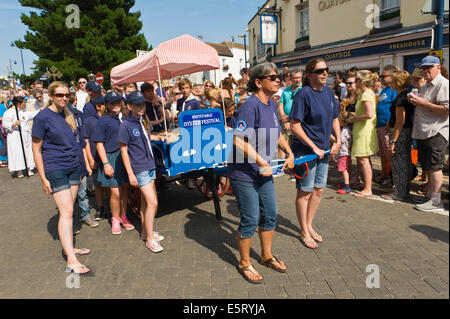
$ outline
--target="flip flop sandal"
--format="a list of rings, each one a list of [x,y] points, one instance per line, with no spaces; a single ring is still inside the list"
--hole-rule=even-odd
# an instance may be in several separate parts
[[[74,254],[77,256],[82,256],[89,255],[91,252],[91,250],[86,248],[81,248],[83,249],[79,249],[79,251]],[[66,255],[64,251],[63,249],[62,252],[63,256],[67,256]]]
[[[84,273],[76,272],[76,270],[84,269],[88,269],[87,268],[85,265],[82,265],[78,266],[66,266],[65,271],[68,273],[72,273],[76,275],[81,276],[87,275],[90,271]]]
[[[278,262],[281,266],[281,261],[276,257],[275,256],[263,261],[262,258],[259,262],[260,264],[276,271],[282,273],[286,273],[287,269],[283,269],[279,267],[278,267],[273,263]]]
[[[319,247],[311,247],[307,245],[309,244],[314,244],[318,245],[317,244],[313,239],[306,238],[301,236],[299,238],[301,242],[302,242],[304,246],[310,249],[316,249]]]
[[[319,233],[315,232],[317,233],[310,232],[310,234],[314,241],[319,242],[317,243],[321,243],[323,242],[323,238],[322,237]]]
[[[252,279],[246,275],[245,271],[250,271],[252,274],[257,275],[258,273],[251,263],[249,266],[244,267],[240,268],[239,265],[237,268],[238,272],[249,282],[253,284],[259,284],[263,282],[263,279],[259,280],[256,280]]]

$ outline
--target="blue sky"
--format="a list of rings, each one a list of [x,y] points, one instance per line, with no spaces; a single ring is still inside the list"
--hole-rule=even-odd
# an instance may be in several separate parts
[[[264,4],[266,0],[137,0],[132,11],[141,11],[141,20],[143,24],[142,32],[148,41],[154,48],[160,43],[186,33],[196,37],[200,35],[204,35],[204,41],[218,43],[225,40],[230,41],[233,35],[236,42],[244,42],[236,36],[239,34],[243,34],[249,21],[257,11],[258,7]],[[10,58],[12,62],[12,69],[17,73],[22,74],[22,63],[19,49],[10,46],[12,41],[24,38],[27,28],[20,20],[21,13],[29,13],[29,8],[23,8],[17,0],[0,0],[0,75],[6,75]],[[25,73],[31,74],[31,68],[36,57],[31,51],[23,50]]]

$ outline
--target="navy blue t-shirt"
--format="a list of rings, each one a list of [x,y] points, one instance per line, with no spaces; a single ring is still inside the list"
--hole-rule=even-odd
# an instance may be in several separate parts
[[[295,95],[290,115],[290,119],[296,119],[300,121],[302,127],[306,134],[319,149],[328,150],[330,146],[330,139],[332,132],[333,120],[339,116],[339,106],[337,101],[331,88],[324,86],[321,91],[314,90],[309,86],[305,86]],[[294,135],[291,147],[294,153],[307,154],[313,154],[313,150],[296,136]]]
[[[128,146],[128,153],[131,166],[135,175],[145,171],[150,171],[156,169],[154,158],[150,150],[149,145],[152,142],[146,138],[140,120],[136,118],[130,113],[128,117],[121,123],[119,133],[119,142]]]
[[[256,151],[259,155],[269,162],[273,159],[278,146],[278,140],[281,133],[281,128],[277,108],[274,101],[271,98],[268,105],[261,102],[256,95],[252,95],[238,110],[234,118],[235,122],[235,128],[234,133],[236,136],[248,138],[248,142]],[[230,157],[228,167],[228,176],[232,179],[245,182],[263,182],[273,177],[264,177],[259,174],[260,168],[256,163],[249,163],[247,158],[243,159],[243,155],[239,150],[235,149],[231,156],[235,155],[235,159]]]
[[[177,109],[179,112],[192,110],[201,109],[200,101],[194,98],[186,101],[184,103],[185,99],[184,97],[177,101]],[[183,103],[184,105],[184,111],[183,109]]]
[[[48,108],[46,108],[38,113],[33,121],[32,136],[43,140],[42,149],[42,154],[45,172],[50,172],[62,169],[71,169],[79,166],[78,149],[75,133],[70,126],[66,123],[64,113],[57,113]]]
[[[86,119],[92,116],[96,116],[94,115],[98,113],[97,112],[95,105],[91,101],[86,104],[85,105],[83,109],[84,118]]]
[[[158,109],[159,105],[154,105],[154,104],[150,102],[146,102],[146,114],[150,121],[154,121],[159,120],[158,115]],[[152,132],[161,132],[163,129],[163,123],[160,123],[152,127]]]
[[[106,153],[113,153],[119,150],[120,146],[118,138],[119,129],[121,121],[117,115],[105,114],[98,121],[94,133],[93,141],[96,143],[102,142],[104,146]]]
[[[97,161],[99,160],[97,153],[96,145],[93,140],[95,129],[100,118],[99,114],[94,115],[96,116],[92,116],[86,119],[85,124],[85,136],[89,141],[92,156],[96,162]]]

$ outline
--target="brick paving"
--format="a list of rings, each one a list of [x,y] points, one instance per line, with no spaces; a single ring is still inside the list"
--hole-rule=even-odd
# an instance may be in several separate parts
[[[94,251],[91,255],[79,258],[92,270],[93,275],[80,279],[80,288],[69,289],[65,286],[68,274],[64,273],[65,262],[61,254],[61,247],[57,234],[58,215],[54,202],[45,198],[38,175],[28,179],[11,179],[6,169],[1,169],[0,215],[0,298],[140,298],[285,299],[335,299],[449,298],[449,217],[444,215],[419,212],[406,203],[388,203],[367,199],[360,199],[336,194],[335,187],[340,178],[330,169],[330,187],[326,190],[315,220],[316,228],[326,240],[316,251],[304,247],[297,238],[299,228],[294,209],[295,188],[285,175],[275,179],[279,210],[279,218],[273,245],[275,254],[283,259],[289,268],[285,275],[261,266],[257,263],[259,252],[259,239],[255,237],[251,256],[255,266],[265,279],[264,284],[256,286],[245,281],[235,270],[239,256],[235,239],[239,216],[234,197],[226,196],[221,201],[223,221],[219,222],[215,219],[213,202],[205,200],[199,192],[172,185],[172,190],[160,192],[160,204],[155,228],[167,238],[161,243],[165,249],[161,254],[151,254],[139,238],[139,229],[113,236],[108,221],[104,219],[96,230],[83,226],[80,234],[75,237],[77,247],[88,247]],[[366,266],[376,264],[380,270],[380,288],[366,288]],[[445,206],[448,211],[448,182],[444,188]],[[129,215],[132,222],[137,220]]]

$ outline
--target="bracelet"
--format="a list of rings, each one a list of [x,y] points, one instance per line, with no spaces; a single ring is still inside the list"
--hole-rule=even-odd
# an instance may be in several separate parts
[[[103,166],[110,165],[110,162],[107,162],[102,165],[105,165]]]
[[[286,154],[286,157],[290,157],[288,156],[293,155],[293,152],[284,153]]]

